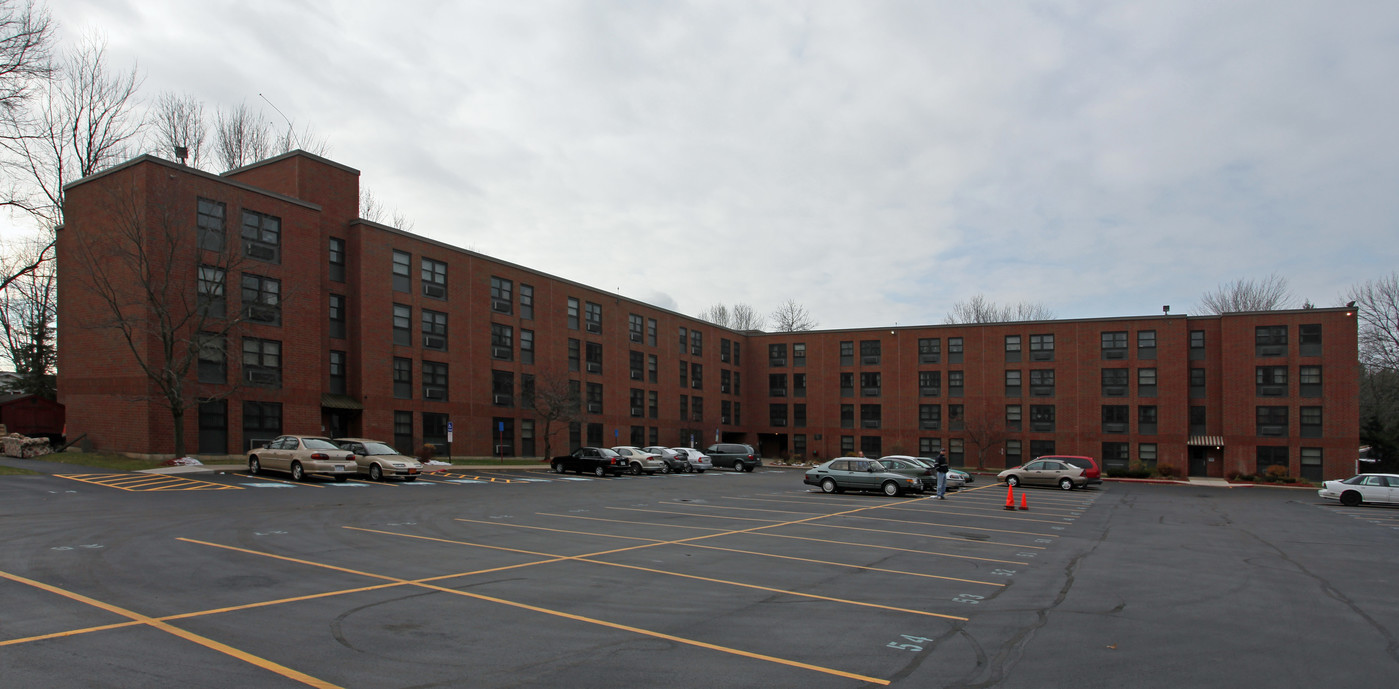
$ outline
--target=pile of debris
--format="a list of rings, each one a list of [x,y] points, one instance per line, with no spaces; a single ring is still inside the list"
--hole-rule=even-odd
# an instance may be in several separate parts
[[[16,433],[12,433],[0,438],[0,443],[3,447],[3,454],[8,457],[23,458],[32,458],[50,454],[52,449],[48,438],[31,438]]]

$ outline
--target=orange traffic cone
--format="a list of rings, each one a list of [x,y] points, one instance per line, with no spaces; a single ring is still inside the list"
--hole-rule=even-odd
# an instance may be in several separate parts
[[[1027,499],[1025,492],[1022,491],[1020,505],[1019,510],[1028,510]]]
[[[1008,486],[1006,502],[1004,509],[1007,510],[1015,510],[1013,491],[1014,490],[1013,486]]]

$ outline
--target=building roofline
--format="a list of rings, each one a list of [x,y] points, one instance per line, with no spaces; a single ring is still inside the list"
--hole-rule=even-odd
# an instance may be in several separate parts
[[[298,205],[316,211],[321,211],[322,207],[318,204],[261,188],[217,174],[208,172],[149,154],[144,154],[74,181],[62,187],[65,192],[78,186],[147,162],[155,164],[187,174],[239,188],[239,189]]]
[[[253,162],[238,168],[224,172],[221,176],[227,176],[275,163],[293,157],[304,157],[310,160],[334,167],[357,176],[361,176],[361,171],[346,165],[300,149],[295,149],[285,153],[269,158]]]

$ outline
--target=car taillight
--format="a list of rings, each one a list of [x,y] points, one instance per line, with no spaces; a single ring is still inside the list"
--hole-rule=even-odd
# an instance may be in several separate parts
[[[345,461],[355,461],[355,457],[352,453],[345,458]]]
[[[329,459],[329,456],[323,453],[318,452],[313,454],[309,457],[314,460],[325,460]]]

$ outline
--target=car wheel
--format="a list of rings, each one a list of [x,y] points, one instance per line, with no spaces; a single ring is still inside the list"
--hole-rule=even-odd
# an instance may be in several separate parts
[[[349,476],[341,474],[342,475],[334,475],[335,482],[340,483],[346,482]]]
[[[606,477],[607,473],[606,468],[601,465],[599,465],[595,468],[594,472],[597,477]]]
[[[383,474],[381,466],[376,463],[371,465],[369,473],[371,480],[378,482],[379,481],[383,481]]]
[[[630,473],[635,476],[642,475],[643,471],[639,463],[634,462],[630,464]]]
[[[306,477],[302,465],[298,462],[293,462],[291,469],[291,473],[293,480],[300,482],[305,480]]]
[[[416,477],[410,477],[405,477],[404,480],[406,482],[412,482],[416,480]]]
[[[1059,487],[1063,490],[1068,491],[1073,489],[1074,487],[1073,481],[1069,478],[1062,478],[1059,482]]]
[[[883,493],[888,496],[895,497],[901,495],[902,491],[901,487],[895,481],[887,481],[882,484],[881,488]]]
[[[260,463],[257,457],[251,457],[249,460],[249,473],[253,475],[258,475],[260,471]]]
[[[746,471],[746,465],[741,461],[736,461],[734,466],[734,470],[739,473]]]
[[[552,466],[553,471],[558,474],[562,474],[566,473],[565,467],[562,462],[555,462]]]
[[[662,474],[668,474],[672,473],[672,469],[668,463],[665,463],[661,471]]]
[[[1362,502],[1362,498],[1359,492],[1353,490],[1342,493],[1339,499],[1341,504],[1347,506],[1352,507],[1359,506]]]
[[[1006,477],[1006,482],[1008,486],[1012,487],[1016,487],[1020,485],[1020,481],[1018,477],[1013,475]]]
[[[696,473],[703,473],[706,471],[703,469],[695,469]]]
[[[823,492],[828,493],[836,493],[840,491],[833,479],[827,478],[822,481],[820,485]]]

